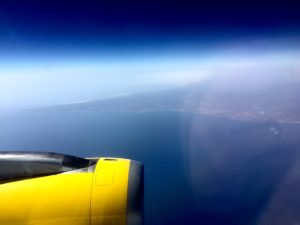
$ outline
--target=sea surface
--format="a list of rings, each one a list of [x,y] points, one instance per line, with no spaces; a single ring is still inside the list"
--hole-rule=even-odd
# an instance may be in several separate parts
[[[10,115],[0,116],[0,150],[48,151],[64,153],[83,157],[104,156],[129,158],[143,162],[145,166],[145,225],[152,225],[222,225],[243,225],[296,224],[300,222],[300,126],[296,124],[288,124],[271,121],[260,122],[256,121],[241,121],[225,118],[182,112],[141,112],[137,113],[78,111],[76,112],[27,112]]]

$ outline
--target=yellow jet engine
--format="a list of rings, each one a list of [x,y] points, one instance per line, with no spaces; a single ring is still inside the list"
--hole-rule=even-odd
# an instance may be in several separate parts
[[[55,153],[33,152],[6,152],[0,152],[0,224],[5,225],[143,225],[143,165],[138,162],[126,159],[116,158],[89,158],[85,159],[72,156]]]

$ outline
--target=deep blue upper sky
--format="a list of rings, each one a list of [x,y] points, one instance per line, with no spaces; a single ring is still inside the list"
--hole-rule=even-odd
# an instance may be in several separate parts
[[[229,1],[221,0],[199,1],[89,1],[68,1],[64,0],[58,1],[39,0],[17,1],[12,0],[0,2],[0,46],[1,54],[43,51],[55,54],[59,52],[91,52],[101,50],[105,52],[119,53],[137,51],[163,51],[170,48],[192,49],[196,47],[207,46],[209,47],[219,43],[245,38],[250,38],[290,36],[297,36],[300,32],[300,17],[298,4],[287,1]]]

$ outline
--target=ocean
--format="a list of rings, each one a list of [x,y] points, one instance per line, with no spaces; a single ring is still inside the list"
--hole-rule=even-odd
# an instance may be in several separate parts
[[[69,154],[84,157],[103,156],[129,158],[143,162],[145,166],[145,225],[175,225],[179,224],[192,225],[219,225],[290,224],[299,221],[300,202],[291,202],[291,196],[298,196],[300,192],[297,188],[300,183],[300,176],[297,165],[300,161],[299,153],[300,147],[300,125],[286,124],[273,121],[240,121],[226,118],[183,112],[107,112],[86,111],[63,112],[27,112],[0,117],[0,150],[48,151]],[[277,211],[290,213],[281,215]]]

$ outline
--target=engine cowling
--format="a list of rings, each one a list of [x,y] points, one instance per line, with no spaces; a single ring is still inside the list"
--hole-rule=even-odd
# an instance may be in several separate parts
[[[114,158],[96,158],[86,160],[90,161],[87,167],[70,169],[66,172],[60,172],[56,174],[39,176],[33,178],[26,176],[12,180],[2,181],[0,188],[0,224],[11,225],[100,225],[139,225],[143,224],[143,165],[138,162],[126,159]],[[36,167],[37,174],[41,173]],[[25,162],[30,166],[30,162]]]

